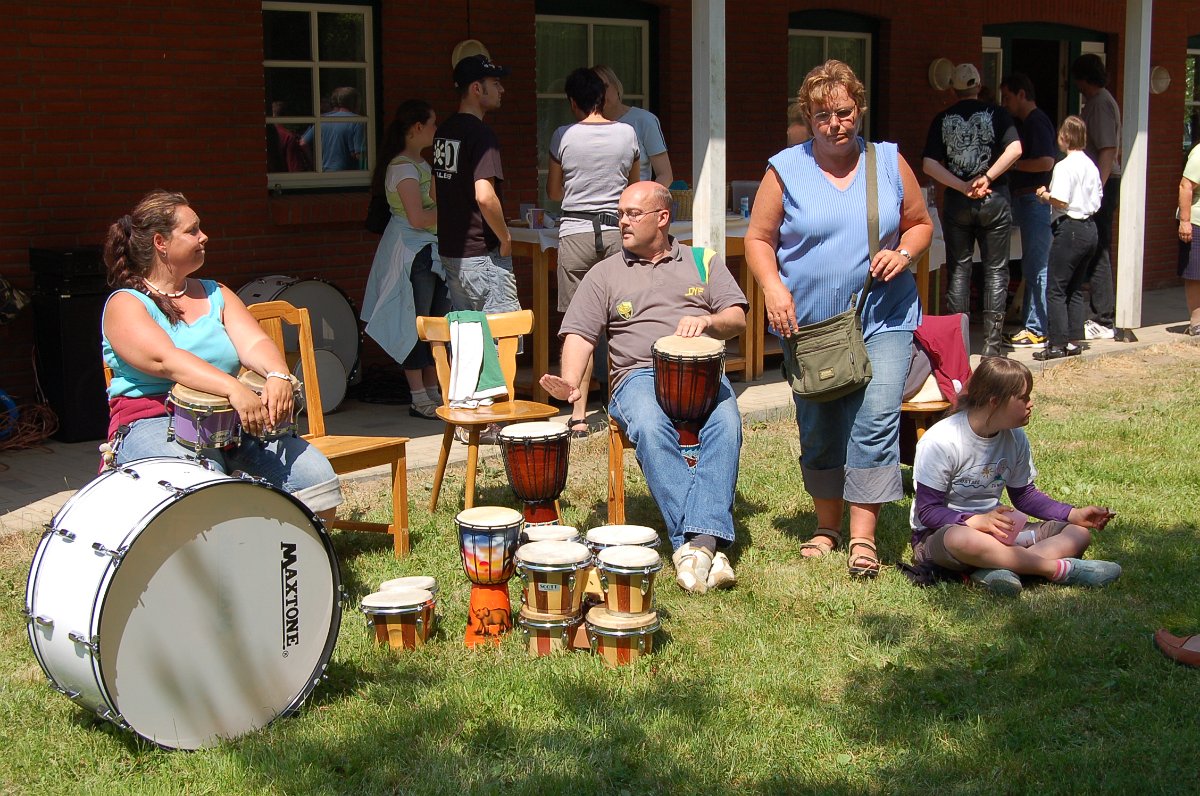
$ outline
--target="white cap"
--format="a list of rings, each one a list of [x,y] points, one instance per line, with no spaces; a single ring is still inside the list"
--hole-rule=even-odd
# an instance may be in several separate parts
[[[955,91],[962,91],[979,87],[980,83],[980,76],[978,70],[973,64],[967,63],[956,65],[952,75],[951,86]]]

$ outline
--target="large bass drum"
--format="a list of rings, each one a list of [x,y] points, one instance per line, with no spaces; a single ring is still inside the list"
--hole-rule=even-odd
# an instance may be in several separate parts
[[[341,619],[339,571],[328,535],[313,513],[294,497],[257,481],[228,477],[190,459],[162,458],[141,459],[97,477],[67,502],[46,531],[33,558],[26,593],[27,630],[36,657],[55,688],[85,708],[166,748],[197,749],[253,731],[298,708],[322,677],[334,647]]]
[[[356,311],[347,295],[331,283],[317,279],[302,280],[284,275],[271,275],[254,280],[242,286],[237,292],[238,297],[247,305],[274,300],[283,300],[297,307],[304,307],[309,311],[314,347],[317,351],[318,378],[322,387],[323,411],[330,412],[336,409],[345,393],[346,380],[356,378],[361,344],[361,335]],[[299,351],[297,332],[284,324],[285,350],[293,352]],[[320,355],[321,349],[336,354],[338,368],[331,359]],[[326,404],[327,390],[335,401]]]

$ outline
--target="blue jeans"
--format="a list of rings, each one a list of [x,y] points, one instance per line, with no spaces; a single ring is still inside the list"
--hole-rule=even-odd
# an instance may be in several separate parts
[[[1024,301],[1024,328],[1040,336],[1046,336],[1046,285],[1048,261],[1052,236],[1050,224],[1050,206],[1040,202],[1034,192],[1012,197],[1012,220],[1018,225],[1021,234],[1022,270],[1025,284]]]
[[[690,537],[700,534],[712,535],[728,546],[735,538],[732,513],[742,438],[741,417],[732,388],[724,376],[720,381],[717,405],[699,432],[700,453],[694,471],[681,455],[677,431],[660,406],[655,393],[653,368],[642,368],[628,374],[613,393],[609,411],[636,448],[636,456],[650,491],[665,521],[672,547],[678,550]]]
[[[497,249],[484,256],[463,258],[441,257],[449,288],[452,306],[455,311],[470,310],[482,311],[488,314],[520,310],[515,277],[511,257],[501,257]]]
[[[245,436],[240,445],[228,452],[217,449],[203,449],[200,454],[224,474],[239,470],[263,479],[300,499],[315,513],[334,508],[343,502],[338,479],[327,459],[303,438],[287,436],[267,443]],[[181,457],[197,454],[177,442],[167,438],[168,416],[136,420],[118,444],[115,461],[118,466],[139,459],[153,457]]]
[[[801,446],[801,467],[806,491],[816,499],[843,499],[852,503],[879,504],[899,499],[903,496],[899,459],[899,427],[900,409],[911,353],[912,331],[880,331],[864,340],[874,375],[866,387],[834,401],[815,403],[794,395]]]

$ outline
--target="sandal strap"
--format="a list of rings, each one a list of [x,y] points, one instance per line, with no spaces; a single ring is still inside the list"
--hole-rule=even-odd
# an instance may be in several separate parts
[[[813,534],[813,538],[821,537],[829,539],[833,544],[834,549],[841,544],[843,538],[839,530],[827,529],[818,527]],[[814,544],[811,540],[806,544]]]

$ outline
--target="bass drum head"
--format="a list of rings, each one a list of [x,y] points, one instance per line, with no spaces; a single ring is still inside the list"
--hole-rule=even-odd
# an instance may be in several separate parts
[[[309,313],[314,348],[332,351],[342,364],[343,375],[355,372],[359,357],[361,337],[357,314],[345,293],[331,283],[315,279],[302,280],[282,275],[273,275],[254,280],[238,290],[237,295],[246,305],[273,300],[283,300],[297,307],[305,307]],[[299,351],[298,334],[294,328],[284,324],[285,351]]]
[[[335,411],[344,399],[347,391],[347,375],[341,361],[333,352],[323,349],[315,349],[314,358],[323,413],[329,413]],[[304,377],[301,359],[297,359],[293,369],[293,376],[302,381]],[[298,407],[297,412],[302,413],[305,407]]]
[[[112,705],[136,733],[163,747],[193,749],[209,746],[260,728],[297,708],[319,679],[331,655],[340,623],[340,582],[336,561],[326,533],[298,501],[272,488],[251,482],[231,479],[212,483],[174,500],[151,519],[131,545],[112,578],[100,608],[98,634],[101,641],[100,675]]]

